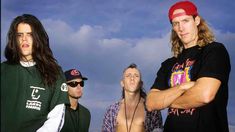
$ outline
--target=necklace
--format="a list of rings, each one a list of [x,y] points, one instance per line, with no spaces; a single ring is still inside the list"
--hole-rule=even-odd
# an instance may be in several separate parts
[[[127,132],[130,132],[131,130],[132,123],[136,112],[138,106],[140,102],[141,97],[140,96],[137,104],[134,110],[131,121],[129,130],[128,127],[127,118],[127,114],[126,110],[127,112],[126,107],[126,101],[124,97],[124,101],[125,113],[126,124]]]

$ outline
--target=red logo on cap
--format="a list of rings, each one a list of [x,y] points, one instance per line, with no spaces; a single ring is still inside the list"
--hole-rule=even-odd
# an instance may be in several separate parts
[[[80,73],[76,70],[75,69],[71,71],[71,75],[76,76],[74,75],[79,75]]]

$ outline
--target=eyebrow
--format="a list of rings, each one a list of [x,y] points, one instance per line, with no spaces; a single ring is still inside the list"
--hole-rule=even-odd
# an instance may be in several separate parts
[[[180,20],[176,21],[172,21],[172,23],[179,23],[181,21],[190,20],[190,17],[186,17],[188,18],[184,18]]]
[[[132,75],[130,74],[137,75],[141,75],[138,73],[127,73],[123,75]]]
[[[18,32],[17,30],[17,34],[22,34],[24,33],[29,34],[33,32]]]

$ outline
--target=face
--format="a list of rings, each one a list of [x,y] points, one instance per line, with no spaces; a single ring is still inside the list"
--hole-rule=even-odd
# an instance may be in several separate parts
[[[173,17],[172,24],[173,30],[175,31],[180,39],[184,45],[185,48],[189,48],[196,45],[197,44],[198,34],[198,30],[197,26],[198,26],[200,22],[200,18],[197,16],[194,20],[193,16],[191,16],[184,14],[185,15],[180,15],[174,18]],[[184,12],[184,10],[180,9],[178,9],[174,11],[173,14],[179,14]]]
[[[32,60],[32,47],[33,43],[32,32],[30,25],[25,23],[20,23],[19,25],[18,23],[17,31],[17,35],[18,45],[20,49],[20,51],[22,55],[21,60],[25,61],[28,60]]]
[[[79,99],[82,95],[83,93],[82,89],[83,91],[83,86],[82,88],[81,84],[76,85],[78,86],[70,86],[68,83],[74,82],[78,82],[81,83],[83,80],[79,78],[80,79],[74,79],[67,82],[68,87],[68,93],[71,98]]]
[[[140,89],[139,85],[140,83],[141,76],[139,70],[135,68],[129,68],[124,72],[123,76],[123,80],[121,81],[121,85],[124,89],[125,91],[135,93],[139,91]]]

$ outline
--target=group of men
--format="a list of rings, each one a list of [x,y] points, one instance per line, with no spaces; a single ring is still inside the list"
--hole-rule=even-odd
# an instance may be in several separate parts
[[[173,56],[162,63],[149,93],[147,95],[144,89],[141,73],[136,64],[130,64],[123,72],[122,78],[120,82],[122,89],[122,95],[121,99],[108,107],[103,119],[102,132],[199,132],[228,132],[227,106],[228,96],[228,86],[229,74],[231,69],[229,56],[227,51],[223,44],[216,42],[213,34],[205,21],[199,14],[196,5],[189,1],[180,1],[171,6],[168,13],[169,20],[172,26],[171,39]],[[54,57],[49,45],[49,38],[42,24],[35,16],[28,14],[24,14],[15,18],[12,22],[8,33],[7,44],[5,50],[6,61],[1,63],[1,132],[31,132],[35,131],[40,132],[75,132],[79,131],[84,132],[88,132],[90,124],[91,116],[89,110],[78,102],[83,93],[84,81],[88,79],[83,76],[79,70],[75,69],[71,69],[63,72],[61,68]],[[168,114],[163,127],[162,118],[160,110],[168,108]]]

